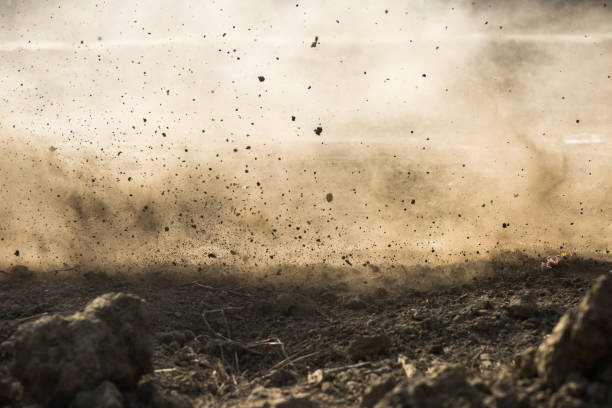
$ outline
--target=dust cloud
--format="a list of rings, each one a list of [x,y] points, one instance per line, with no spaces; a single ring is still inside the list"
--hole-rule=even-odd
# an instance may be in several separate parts
[[[83,1],[0,1],[0,266],[27,264],[45,270],[81,268],[206,268],[281,271],[287,265],[302,267],[321,265],[371,273],[426,264],[435,266],[487,260],[506,250],[541,256],[559,249],[596,257],[609,256],[612,213],[610,176],[612,79],[612,7],[602,2],[530,1],[513,2],[421,1],[249,2]]]

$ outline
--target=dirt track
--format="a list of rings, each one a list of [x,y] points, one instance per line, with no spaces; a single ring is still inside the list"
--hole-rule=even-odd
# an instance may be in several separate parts
[[[404,356],[420,372],[442,363],[459,364],[472,374],[485,378],[490,374],[515,365],[517,356],[528,347],[537,346],[566,310],[577,304],[596,277],[609,271],[611,264],[579,260],[560,270],[541,271],[536,259],[524,258],[470,282],[423,292],[401,286],[390,290],[380,288],[358,295],[340,283],[331,286],[297,287],[278,281],[256,283],[197,274],[150,273],[137,276],[109,276],[103,273],[61,272],[53,276],[38,275],[2,280],[0,284],[1,298],[0,342],[6,340],[21,323],[44,313],[72,314],[100,294],[111,292],[129,292],[145,298],[152,312],[155,341],[154,364],[155,372],[146,378],[168,393],[175,393],[195,406],[262,406],[265,402],[285,397],[302,395],[322,406],[354,406],[360,403],[369,386],[389,378],[401,379],[405,374],[397,356]],[[373,345],[366,345],[362,355],[350,356],[349,345],[360,336],[383,336]],[[537,305],[531,310],[517,312],[509,306],[514,296],[534,296]],[[0,372],[8,372],[8,360],[1,360]],[[319,369],[323,370],[323,382],[315,378]],[[27,406],[26,396],[14,406]],[[368,355],[388,339],[377,354]]]

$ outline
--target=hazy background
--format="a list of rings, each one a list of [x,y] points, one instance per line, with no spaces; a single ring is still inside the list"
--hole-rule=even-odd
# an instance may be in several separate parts
[[[612,215],[611,192],[612,6],[600,1],[257,1],[68,1],[0,0],[0,267],[23,262],[46,270],[79,266],[140,267],[173,263],[176,267],[213,265],[252,268],[287,264],[310,265],[324,264],[367,270],[417,264],[446,264],[486,258],[500,251],[516,249],[541,256],[563,249],[591,256],[609,256]]]

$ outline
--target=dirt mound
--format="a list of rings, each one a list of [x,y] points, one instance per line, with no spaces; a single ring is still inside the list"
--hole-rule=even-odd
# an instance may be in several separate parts
[[[465,372],[461,368],[442,365],[426,376],[418,376],[412,379],[407,379],[398,385],[377,404],[375,408],[398,407],[412,407],[416,408],[435,407],[463,407],[468,408],[485,407],[482,394],[467,382]]]
[[[152,347],[150,315],[142,298],[122,293],[111,293],[96,298],[84,310],[67,317],[57,315],[47,316],[21,326],[9,342],[13,357],[11,371],[13,376],[21,382],[25,391],[38,401],[46,405],[60,406],[71,400],[78,391],[92,389],[107,379],[122,389],[134,389],[144,374],[152,371]],[[99,391],[105,395],[113,394],[107,388]]]
[[[612,276],[602,276],[576,309],[565,314],[559,322],[552,333],[540,346],[535,356],[538,375],[548,384],[556,388],[562,384],[570,374],[575,373],[591,377],[600,374],[607,375],[607,379],[612,380],[611,374],[612,350]],[[604,369],[604,373],[597,373],[598,369]]]
[[[488,354],[480,354],[481,368],[476,374],[465,368],[443,364],[432,365],[425,374],[410,375],[391,390],[394,380],[381,383],[377,394],[371,389],[364,394],[362,406],[373,406],[373,398],[379,401],[376,407],[427,407],[431,406],[452,407],[547,406],[551,407],[582,406],[603,407],[612,404],[612,285],[612,276],[604,275],[599,277],[577,307],[566,312],[548,337],[537,347],[529,347],[516,359],[514,369],[508,366],[502,366],[494,370],[482,370],[490,365]],[[509,315],[522,320],[536,317],[538,312],[536,301],[530,292],[521,296],[513,296],[507,308]]]

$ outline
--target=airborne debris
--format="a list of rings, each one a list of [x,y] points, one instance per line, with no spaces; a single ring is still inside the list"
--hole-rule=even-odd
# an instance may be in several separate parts
[[[541,269],[544,270],[554,269],[560,267],[567,265],[569,254],[563,251],[560,255],[556,255],[551,257],[548,257],[545,261],[541,263]]]

